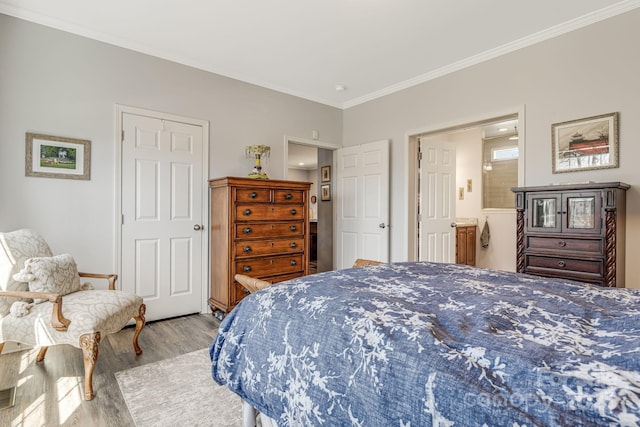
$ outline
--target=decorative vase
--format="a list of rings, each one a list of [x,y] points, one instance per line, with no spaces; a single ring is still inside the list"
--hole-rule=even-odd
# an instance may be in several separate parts
[[[254,158],[255,162],[254,166],[252,170],[247,176],[251,178],[264,179],[268,179],[267,173],[263,171],[261,163],[262,158],[268,158],[270,153],[270,146],[262,145],[252,145],[246,147],[245,151],[247,158]]]

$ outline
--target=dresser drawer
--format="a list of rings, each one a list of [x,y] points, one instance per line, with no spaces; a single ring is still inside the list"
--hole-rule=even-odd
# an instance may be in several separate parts
[[[296,255],[273,257],[269,257],[253,259],[240,260],[235,263],[235,273],[243,274],[255,277],[264,277],[273,275],[282,274],[304,270],[303,258],[303,254],[296,254]]]
[[[604,273],[604,260],[594,260],[554,257],[549,257],[534,255],[526,255],[527,259],[527,272],[533,271],[550,270],[555,270],[563,273],[563,276],[579,277],[595,275],[601,278]]]
[[[588,254],[601,255],[603,254],[603,243],[602,239],[585,239],[554,237],[528,236],[526,242],[526,249],[537,250],[560,253],[566,252],[576,252]]]
[[[293,203],[302,204],[304,200],[304,191],[288,190],[274,190],[274,203]]]
[[[236,257],[241,257],[267,255],[292,253],[301,252],[304,248],[304,240],[301,238],[295,238],[291,239],[284,239],[260,241],[251,241],[235,242],[235,253]]]
[[[282,223],[268,223],[236,224],[235,229],[235,239],[241,239],[279,237],[303,235],[304,231],[303,222],[299,221],[294,222]]]
[[[234,200],[237,202],[257,202],[266,203],[270,202],[270,190],[268,189],[237,188],[236,187]]]
[[[288,206],[278,205],[237,205],[235,211],[235,216],[237,221],[253,221],[276,220],[300,220],[304,218],[304,211],[302,205],[292,205]]]

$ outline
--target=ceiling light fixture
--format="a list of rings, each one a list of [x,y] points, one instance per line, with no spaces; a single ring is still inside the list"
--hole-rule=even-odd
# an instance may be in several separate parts
[[[335,86],[335,90],[339,92],[345,91],[346,90],[346,86],[342,84],[338,84]]]

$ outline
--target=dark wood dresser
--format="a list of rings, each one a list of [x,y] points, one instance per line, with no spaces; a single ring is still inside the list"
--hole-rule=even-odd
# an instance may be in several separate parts
[[[605,183],[593,183],[513,188],[516,197],[517,227],[516,257],[517,271],[541,276],[565,278],[612,287],[624,287],[625,279],[625,235],[626,191],[631,186],[620,182],[609,182]]]
[[[211,261],[209,305],[213,311],[229,312],[248,292],[234,280],[235,273],[244,274],[274,283],[308,274],[309,223],[308,212],[308,193],[311,183],[279,180],[226,177],[209,181],[210,193],[210,255]]]

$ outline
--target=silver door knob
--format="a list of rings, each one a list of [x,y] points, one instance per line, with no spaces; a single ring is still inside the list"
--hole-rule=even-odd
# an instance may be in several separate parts
[[[449,225],[453,228],[456,228],[457,226],[458,225],[454,222],[453,222]]]
[[[378,226],[378,227],[383,229],[387,227],[386,226],[384,223],[380,223]]]
[[[205,226],[197,224],[196,225],[195,224],[193,228],[195,231],[199,231],[205,228],[203,227]]]

